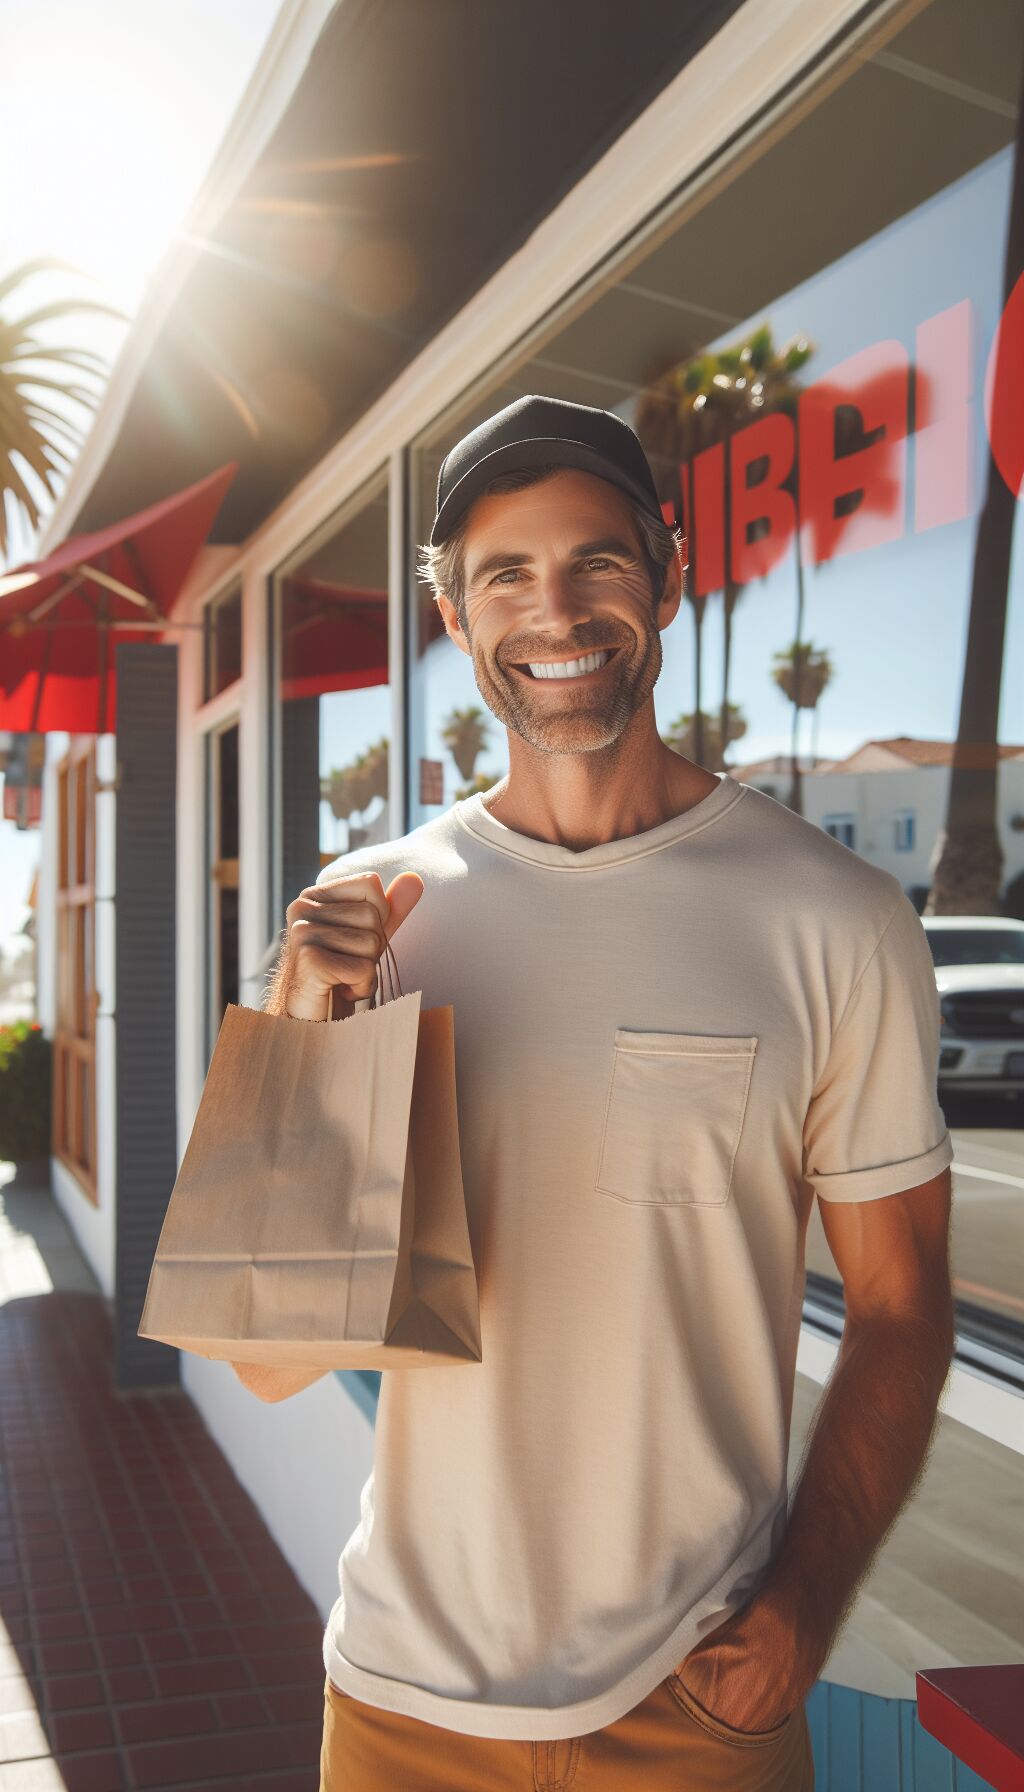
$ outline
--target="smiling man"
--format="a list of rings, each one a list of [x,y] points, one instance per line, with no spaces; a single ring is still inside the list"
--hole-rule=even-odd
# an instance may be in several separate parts
[[[325,984],[354,999],[373,988],[380,951],[399,926],[402,985],[455,1008],[460,1141],[481,1312],[481,1363],[383,1374],[373,1464],[326,1631],[322,1792],[708,1788],[810,1792],[814,1776],[804,1704],[877,1547],[921,1473],[953,1347],[948,1252],[951,1143],[936,1096],[939,1005],[925,931],[898,881],[760,791],[682,758],[659,739],[653,701],[665,630],[681,606],[681,541],[663,521],[651,472],[635,434],[611,412],[530,396],[491,417],[454,447],[440,470],[437,517],[422,559],[450,638],[471,660],[482,699],[508,730],[509,775],[394,842],[346,855],[289,909],[292,956],[274,997],[293,1014],[321,1018]],[[846,1292],[844,1341],[790,1500],[787,1459],[808,1216],[815,1197]],[[264,1397],[282,1397],[304,1383],[295,1374]]]

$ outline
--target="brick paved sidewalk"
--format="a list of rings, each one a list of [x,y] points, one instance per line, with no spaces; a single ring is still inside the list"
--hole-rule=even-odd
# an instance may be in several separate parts
[[[7,1294],[0,1307],[0,1619],[0,1792],[119,1792],[153,1787],[175,1792],[221,1792],[231,1782],[267,1792],[316,1792],[323,1713],[322,1626],[317,1613],[187,1395],[174,1390],[115,1392],[108,1304],[101,1294],[58,1288],[46,1293]],[[53,1208],[48,1192],[31,1196]]]

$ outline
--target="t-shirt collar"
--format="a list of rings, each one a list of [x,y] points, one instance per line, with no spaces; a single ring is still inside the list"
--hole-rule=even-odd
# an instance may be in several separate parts
[[[483,802],[483,791],[455,803],[454,811],[462,825],[477,838],[500,851],[532,863],[553,868],[578,870],[613,866],[662,849],[713,824],[745,795],[747,788],[726,771],[715,773],[718,785],[694,806],[653,828],[577,851],[556,843],[540,840],[513,830],[488,812]]]

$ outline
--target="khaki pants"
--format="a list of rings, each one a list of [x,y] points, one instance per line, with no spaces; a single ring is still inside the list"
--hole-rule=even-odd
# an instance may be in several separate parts
[[[319,1792],[569,1792],[756,1792],[814,1792],[814,1770],[809,1731],[803,1704],[773,1730],[752,1734],[737,1731],[705,1713],[673,1673],[646,1698],[614,1723],[579,1737],[554,1741],[488,1739],[447,1730],[415,1718],[382,1710],[342,1692],[327,1677]]]

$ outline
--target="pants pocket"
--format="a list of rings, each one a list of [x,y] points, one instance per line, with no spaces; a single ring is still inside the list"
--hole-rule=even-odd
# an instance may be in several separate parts
[[[672,1673],[667,1678],[666,1684],[672,1696],[690,1719],[719,1741],[738,1748],[761,1748],[774,1746],[786,1736],[796,1714],[794,1709],[780,1723],[765,1731],[748,1732],[737,1729],[709,1713],[699,1704],[676,1674]]]

